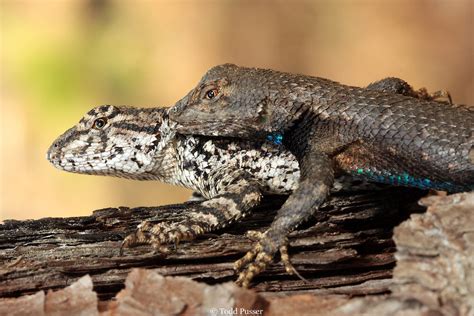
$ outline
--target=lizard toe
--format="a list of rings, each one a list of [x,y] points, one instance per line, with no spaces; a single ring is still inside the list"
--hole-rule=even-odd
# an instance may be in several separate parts
[[[280,251],[281,256],[281,260],[288,274],[295,275],[307,283],[308,281],[299,274],[292,264],[288,252],[288,241],[285,237],[283,240],[274,240],[268,232],[262,233],[253,231],[249,231],[246,237],[259,237],[260,239],[251,250],[246,253],[245,256],[234,263],[234,269],[241,272],[240,273],[236,283],[243,287],[248,287],[252,279],[266,269],[272,261],[277,250]]]
[[[123,255],[124,249],[125,248],[132,248],[141,245],[146,244],[150,244],[150,239],[147,233],[142,230],[140,225],[136,230],[136,231],[132,233],[125,237],[121,244],[120,249],[120,255]]]
[[[291,275],[295,275],[302,280],[306,282],[310,282],[306,279],[296,270],[291,262],[288,252],[288,247],[286,242],[286,244],[280,247],[279,249],[281,256],[281,260],[284,266],[287,273]]]
[[[268,254],[264,252],[260,252],[255,256],[255,260],[246,266],[239,275],[239,276],[236,282],[239,285],[245,288],[248,288],[251,281],[254,277],[259,274],[266,269],[272,260],[273,256]]]
[[[189,224],[177,222],[163,222],[154,224],[147,221],[145,221],[140,224],[135,232],[127,236],[122,243],[120,253],[123,254],[123,248],[146,244],[150,245],[157,251],[165,254],[170,252],[169,248],[164,245],[168,244],[173,244],[175,249],[176,249],[181,240],[191,240],[195,239],[197,235],[201,234],[204,230],[202,227],[196,224]]]
[[[265,270],[272,260],[276,252],[275,250],[274,243],[268,236],[268,231],[264,233],[254,231],[250,231],[246,234],[250,239],[259,238],[259,240],[252,249],[247,252],[244,257],[243,257],[234,263],[234,269],[237,271],[241,271],[236,282],[239,285],[243,287],[248,287],[253,277]]]

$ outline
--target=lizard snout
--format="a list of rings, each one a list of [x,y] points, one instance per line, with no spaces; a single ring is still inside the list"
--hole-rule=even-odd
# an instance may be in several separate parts
[[[58,153],[59,145],[58,141],[54,141],[52,145],[48,148],[46,155],[47,160],[51,162],[55,161],[58,157]]]

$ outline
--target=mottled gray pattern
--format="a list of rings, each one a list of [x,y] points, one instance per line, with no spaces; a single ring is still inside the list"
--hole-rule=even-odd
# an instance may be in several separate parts
[[[57,168],[71,172],[87,174],[106,175],[141,180],[158,180],[192,189],[208,199],[194,206],[179,220],[154,224],[147,222],[141,223],[136,232],[124,239],[124,247],[142,243],[150,244],[159,250],[166,251],[165,244],[194,239],[198,235],[223,227],[240,219],[259,203],[263,194],[290,194],[297,186],[300,174],[298,163],[291,153],[279,146],[266,142],[239,141],[235,139],[211,138],[178,135],[168,121],[166,109],[156,108],[137,108],[105,105],[95,108],[88,112],[77,125],[67,131],[54,142],[48,151],[47,158]]]
[[[201,193],[205,198],[212,198],[227,190],[220,184],[233,181],[229,170],[245,170],[260,185],[263,193],[280,194],[290,194],[299,181],[299,169],[297,161],[291,153],[281,147],[268,142],[255,142],[177,135],[170,125],[166,115],[166,109],[158,108],[136,108],[120,106],[100,106],[88,112],[78,124],[59,137],[48,150],[47,158],[57,168],[71,172],[86,174],[106,175],[141,180],[156,180],[185,187]],[[107,122],[103,128],[94,128],[95,120],[104,118]]]

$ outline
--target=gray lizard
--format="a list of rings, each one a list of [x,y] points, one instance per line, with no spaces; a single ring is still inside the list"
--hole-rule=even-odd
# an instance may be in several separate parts
[[[301,175],[299,185],[279,211],[270,228],[260,236],[260,241],[240,260],[236,262],[235,268],[242,271],[237,282],[247,287],[252,278],[266,268],[279,249],[284,249],[289,232],[314,213],[327,197],[336,175],[343,173],[377,182],[449,191],[453,192],[472,190],[474,186],[474,111],[467,106],[436,102],[422,93],[393,93],[389,83],[398,81],[385,80],[365,88],[347,86],[325,79],[264,69],[239,67],[230,63],[210,69],[194,88],[170,110],[170,119],[178,123],[178,133],[222,137],[239,137],[245,139],[269,139],[277,143],[281,143],[295,155],[300,165]]]
[[[151,244],[160,251],[167,251],[165,245],[195,238],[200,234],[222,228],[247,215],[252,208],[259,204],[263,194],[289,194],[296,188],[299,180],[299,167],[295,158],[289,151],[268,141],[245,141],[234,139],[212,139],[201,137],[177,135],[170,125],[164,108],[137,108],[121,106],[104,105],[94,108],[85,115],[76,126],[68,130],[55,141],[48,150],[47,158],[55,167],[67,171],[85,174],[104,175],[140,180],[155,180],[192,189],[207,199],[188,211],[179,221],[165,222],[153,225],[148,222],[141,223],[137,232],[128,236],[122,246],[131,246],[143,243]],[[288,271],[293,272],[292,267],[288,266]]]

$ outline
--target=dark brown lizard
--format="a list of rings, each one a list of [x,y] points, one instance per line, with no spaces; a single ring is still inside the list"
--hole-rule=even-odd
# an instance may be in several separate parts
[[[436,102],[428,95],[411,90],[403,95],[384,91],[383,87],[390,87],[390,80],[382,81],[366,88],[352,87],[322,78],[286,73],[267,69],[249,68],[226,64],[210,69],[194,89],[178,102],[170,112],[171,119],[178,123],[177,131],[186,134],[253,139],[257,138],[268,139],[281,143],[295,155],[300,165],[301,175],[299,186],[280,209],[269,230],[260,236],[260,240],[252,250],[236,263],[236,269],[243,270],[237,281],[246,287],[254,276],[264,270],[279,249],[286,249],[286,236],[308,217],[312,215],[326,198],[337,174],[344,173],[378,182],[456,192],[472,190],[474,186],[474,111],[468,106]]]

